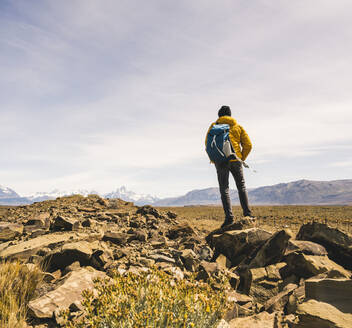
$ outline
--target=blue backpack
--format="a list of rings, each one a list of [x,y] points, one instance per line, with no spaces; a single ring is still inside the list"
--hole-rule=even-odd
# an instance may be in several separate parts
[[[228,124],[214,124],[210,130],[208,134],[207,139],[206,151],[209,157],[210,161],[217,163],[222,163],[227,162],[231,158],[235,157],[234,151],[233,151],[229,137],[229,130],[230,128]]]

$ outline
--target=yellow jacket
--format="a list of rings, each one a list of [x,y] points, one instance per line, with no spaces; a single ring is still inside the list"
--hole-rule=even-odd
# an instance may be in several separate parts
[[[243,161],[246,159],[252,148],[252,144],[247,133],[243,128],[243,127],[238,124],[235,119],[230,116],[221,116],[216,122],[212,123],[208,131],[206,136],[205,145],[207,144],[207,140],[208,134],[213,125],[218,124],[228,124],[230,127],[229,132],[229,136],[232,146],[234,149],[237,157]],[[230,161],[236,161],[235,159]]]

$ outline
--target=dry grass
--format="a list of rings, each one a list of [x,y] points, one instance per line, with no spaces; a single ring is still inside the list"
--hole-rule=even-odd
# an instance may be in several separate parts
[[[316,221],[326,223],[343,231],[348,233],[352,233],[352,206],[299,206],[291,205],[289,206],[252,206],[253,213],[257,218],[259,226],[270,231],[273,231],[284,228],[290,228],[293,232],[297,232],[300,226],[305,223],[312,221]],[[218,228],[224,220],[224,214],[221,206],[188,206],[184,207],[163,207],[159,209],[172,211],[178,214],[181,221],[182,218],[205,233]],[[233,211],[235,218],[239,218],[243,215],[240,206],[233,206]]]
[[[4,262],[0,264],[0,327],[7,328],[19,328],[26,327],[27,304],[34,295],[35,289],[42,279],[42,274],[40,269],[36,266],[31,267],[15,262]]]

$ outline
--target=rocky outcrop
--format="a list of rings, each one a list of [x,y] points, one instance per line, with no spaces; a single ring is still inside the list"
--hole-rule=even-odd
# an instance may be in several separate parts
[[[249,317],[235,319],[229,322],[234,325],[256,327],[256,316],[250,316],[253,312],[262,311],[264,317],[268,317],[268,313],[274,313],[270,318],[275,318],[275,323],[269,320],[268,326],[283,327],[341,327],[345,327],[347,317],[345,315],[351,306],[347,295],[350,295],[349,288],[351,281],[351,272],[331,259],[331,249],[322,239],[306,240],[294,240],[291,232],[284,230],[272,234],[257,228],[222,231],[218,229],[207,236],[208,243],[214,250],[214,261],[220,253],[223,258],[220,262],[226,265],[226,261],[230,260],[235,273],[239,274],[240,282],[236,287],[238,291],[249,295],[258,308],[245,309],[240,305],[236,305],[237,313]],[[352,244],[349,240],[349,236],[332,229],[334,234],[335,245],[344,245],[344,252],[352,248]],[[332,314],[336,314],[336,322],[323,315],[319,317],[319,306],[315,305],[318,300],[322,307]],[[346,291],[339,291],[345,283]],[[324,231],[331,231],[330,227],[324,227]],[[335,294],[329,290],[336,286]],[[298,237],[304,237],[302,232]],[[302,226],[301,231],[305,231]],[[260,325],[265,325],[264,321]]]
[[[0,217],[0,260],[19,259],[28,266],[39,264],[44,268],[43,283],[36,291],[37,297],[30,302],[30,311],[35,327],[58,327],[60,322],[59,311],[68,308],[72,316],[84,315],[80,303],[82,289],[92,289],[94,277],[108,277],[116,274],[127,275],[132,274],[136,275],[154,268],[164,271],[172,278],[178,280],[185,279],[188,284],[195,278],[197,284],[207,283],[215,292],[225,287],[229,306],[222,322],[222,327],[280,327],[284,328],[311,327],[343,327],[350,314],[351,274],[345,262],[335,263],[336,254],[347,256],[352,246],[350,236],[325,226],[321,228],[325,233],[318,233],[319,225],[303,225],[298,236],[301,240],[293,239],[291,231],[281,230],[273,233],[257,227],[254,218],[244,218],[222,229],[218,229],[205,236],[203,231],[193,227],[186,219],[179,219],[175,213],[147,206],[139,207],[125,201],[103,199],[96,195],[64,197],[31,205],[8,209],[6,215]],[[320,309],[325,309],[329,316],[321,313]],[[325,241],[328,237],[332,239],[329,244]],[[336,320],[328,317],[336,314]],[[310,233],[315,239],[310,240]]]

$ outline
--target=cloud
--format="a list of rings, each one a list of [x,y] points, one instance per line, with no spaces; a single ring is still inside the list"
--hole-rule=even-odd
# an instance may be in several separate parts
[[[342,168],[346,168],[351,169],[352,165],[352,159],[344,161],[338,161],[330,163],[329,167],[330,166],[333,167]]]
[[[350,62],[352,47],[347,41],[351,24],[347,9],[352,6],[348,1],[279,2],[259,0],[251,2],[178,1],[174,2],[151,1],[146,5],[136,1],[108,1],[76,0],[69,3],[39,1],[30,4],[26,1],[5,1],[0,14],[0,59],[4,64],[0,69],[0,87],[4,95],[0,101],[1,122],[0,143],[3,153],[1,181],[25,191],[40,185],[43,190],[48,185],[71,189],[71,184],[97,184],[103,189],[113,189],[123,181],[145,190],[153,183],[147,176],[158,176],[155,192],[169,189],[170,194],[192,186],[215,183],[204,150],[204,137],[210,123],[215,120],[218,107],[227,103],[232,107],[234,116],[245,128],[253,141],[254,149],[248,160],[266,168],[279,159],[290,171],[290,162],[298,157],[320,166],[319,158],[329,149],[329,158],[336,158],[340,147],[352,142],[352,133],[350,128],[352,99],[348,87],[351,83],[352,69]],[[273,177],[274,171],[268,170],[268,182],[296,176],[283,170],[280,177]],[[188,172],[194,164],[199,169],[190,176]],[[169,171],[178,173],[169,177]],[[23,171],[28,173],[23,180]]]

